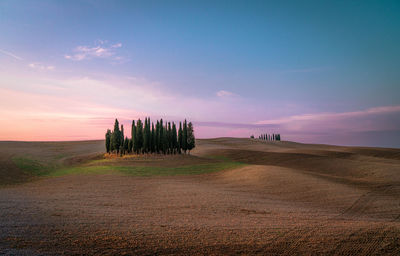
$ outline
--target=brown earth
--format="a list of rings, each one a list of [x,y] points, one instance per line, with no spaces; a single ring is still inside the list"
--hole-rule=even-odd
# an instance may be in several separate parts
[[[296,255],[400,255],[400,149],[341,147],[325,145],[311,145],[288,142],[263,142],[247,139],[221,138],[207,140],[198,140],[191,157],[181,156],[164,157],[158,156],[149,160],[164,165],[180,163],[184,164],[210,162],[209,156],[225,157],[248,165],[240,168],[216,173],[190,176],[148,177],[138,177],[108,174],[100,175],[71,175],[53,178],[33,178],[18,169],[9,158],[13,156],[27,155],[60,161],[64,164],[79,164],[96,157],[103,149],[103,141],[38,143],[0,142],[0,179],[6,184],[31,180],[27,183],[7,186],[0,189],[0,254],[19,255],[107,255],[202,254],[219,255],[223,254]],[[121,160],[129,166],[129,159]]]

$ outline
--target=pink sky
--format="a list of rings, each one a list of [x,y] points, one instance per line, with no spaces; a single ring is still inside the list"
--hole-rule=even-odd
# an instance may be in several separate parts
[[[299,106],[289,104],[283,107],[283,111],[267,112],[267,117],[263,111],[266,105],[258,105],[251,100],[227,91],[219,90],[207,97],[194,97],[171,92],[160,83],[134,77],[88,76],[69,77],[48,68],[32,71],[32,66],[27,66],[27,72],[21,75],[17,72],[2,72],[0,80],[0,140],[22,140],[26,141],[61,140],[80,140],[103,139],[106,129],[113,126],[114,119],[118,118],[129,135],[132,120],[149,116],[153,119],[161,118],[176,122],[186,118],[195,123],[195,133],[197,138],[225,137],[248,137],[253,134],[257,136],[261,133],[281,133],[283,139],[305,142],[319,143],[348,144],[349,138],[353,140],[352,144],[363,144],[367,133],[386,132],[392,133],[398,131],[400,126],[400,106],[383,106],[347,112],[321,112],[307,113]],[[354,141],[354,134],[358,134],[362,139]],[[270,108],[278,108],[270,104]]]

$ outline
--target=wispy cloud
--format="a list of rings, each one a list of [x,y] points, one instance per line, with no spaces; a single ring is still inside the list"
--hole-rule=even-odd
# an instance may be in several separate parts
[[[17,60],[23,60],[22,58],[10,52],[0,49],[0,52],[13,58]]]
[[[236,95],[232,92],[224,90],[221,90],[217,92],[216,91],[216,95],[219,97],[227,97],[234,96]]]
[[[55,68],[54,66],[50,65],[45,65],[41,63],[30,63],[28,66],[33,69],[44,70],[54,70]]]
[[[98,58],[116,60],[121,60],[122,58],[121,56],[117,56],[117,54],[116,49],[122,47],[122,43],[118,43],[111,45],[107,45],[107,41],[98,40],[96,44],[93,46],[77,46],[73,51],[73,53],[64,55],[65,59],[76,61],[88,60],[96,58]]]
[[[117,43],[113,45],[112,44],[111,48],[118,48],[122,47],[122,43]]]
[[[331,120],[335,120],[349,118],[354,118],[366,116],[370,115],[394,113],[396,112],[400,112],[400,106],[384,106],[371,108],[365,110],[357,111],[346,112],[336,113],[327,113],[307,114],[297,115],[281,118],[279,119],[265,120],[257,122],[256,124],[284,124],[289,123],[295,121],[314,121]]]

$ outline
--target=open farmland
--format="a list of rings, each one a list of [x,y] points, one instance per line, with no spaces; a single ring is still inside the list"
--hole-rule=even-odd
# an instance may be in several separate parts
[[[303,144],[288,142],[265,142],[249,139],[219,138],[196,141],[197,145],[191,155],[157,155],[113,157],[104,154],[104,141],[63,142],[0,142],[0,254],[21,255],[44,255],[179,254],[219,254],[350,255],[400,255],[400,149],[345,147]]]

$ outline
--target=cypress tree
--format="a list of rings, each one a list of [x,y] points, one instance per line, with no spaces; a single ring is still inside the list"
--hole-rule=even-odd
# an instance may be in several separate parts
[[[136,136],[136,129],[135,120],[132,121],[131,135],[131,139],[132,143],[130,144],[132,144],[131,148],[131,152],[136,152],[136,148],[135,144],[136,138],[135,140]]]
[[[149,126],[148,130],[149,136],[149,147],[148,151],[150,152],[154,152],[152,150],[153,144],[152,129],[150,128],[152,128],[150,124],[151,124],[150,122],[150,118],[149,121],[149,125],[147,126]]]
[[[121,137],[119,127],[119,123],[117,119],[115,119],[114,129],[112,138],[113,146],[114,149],[117,150],[117,155],[119,152],[119,151],[121,144]]]
[[[110,153],[112,153],[113,152],[115,148],[114,143],[114,134],[115,133],[111,132],[110,141]]]
[[[167,131],[167,125],[165,125],[162,129],[163,133],[162,134],[162,146],[163,154],[166,154],[167,152],[168,146]]]
[[[182,144],[183,135],[182,126],[181,122],[179,123],[178,138],[178,153],[181,154]]]
[[[108,128],[107,131],[105,135],[105,140],[106,152],[109,153],[110,153],[111,147],[111,132]]]
[[[195,139],[194,134],[193,125],[190,121],[188,124],[187,131],[187,148],[189,151],[189,155],[190,153],[190,152],[195,146]]]
[[[155,137],[154,123],[152,123],[151,130],[151,152],[154,153],[155,151],[156,135]]]
[[[176,126],[174,122],[173,121],[172,128],[172,143],[173,153],[175,154],[177,152],[178,148],[177,133]]]
[[[160,151],[164,153],[164,144],[163,146],[164,140],[164,133],[163,120],[161,119],[160,118],[159,131],[160,129],[159,134],[160,139],[159,142],[159,147]]]
[[[141,120],[139,118],[137,122],[136,133],[137,149],[137,153],[141,153],[143,150],[143,124]]]
[[[160,146],[159,148],[160,143],[159,128],[159,122],[158,119],[156,124],[155,131],[155,150],[158,154],[160,151]]]
[[[187,123],[186,118],[183,125],[183,133],[182,144],[182,148],[185,154],[186,154],[187,148]]]
[[[146,116],[145,120],[143,134],[143,150],[144,152],[148,152],[149,142],[149,135],[147,131],[148,125],[148,120]]]
[[[167,138],[168,144],[167,142],[168,149],[168,153],[172,153],[172,133],[171,124],[172,123],[168,122],[167,133]]]
[[[133,147],[133,140],[131,139],[127,139],[129,140],[128,145],[128,153],[132,153]]]
[[[151,137],[152,139],[151,134],[151,124],[150,117],[148,117],[147,133],[148,135],[148,152],[151,152]]]
[[[121,155],[124,154],[124,128],[122,124],[121,125],[121,130],[120,134],[121,138],[120,151]]]
[[[124,144],[124,154],[126,154],[128,152],[129,148],[129,141],[128,137],[125,137]]]

